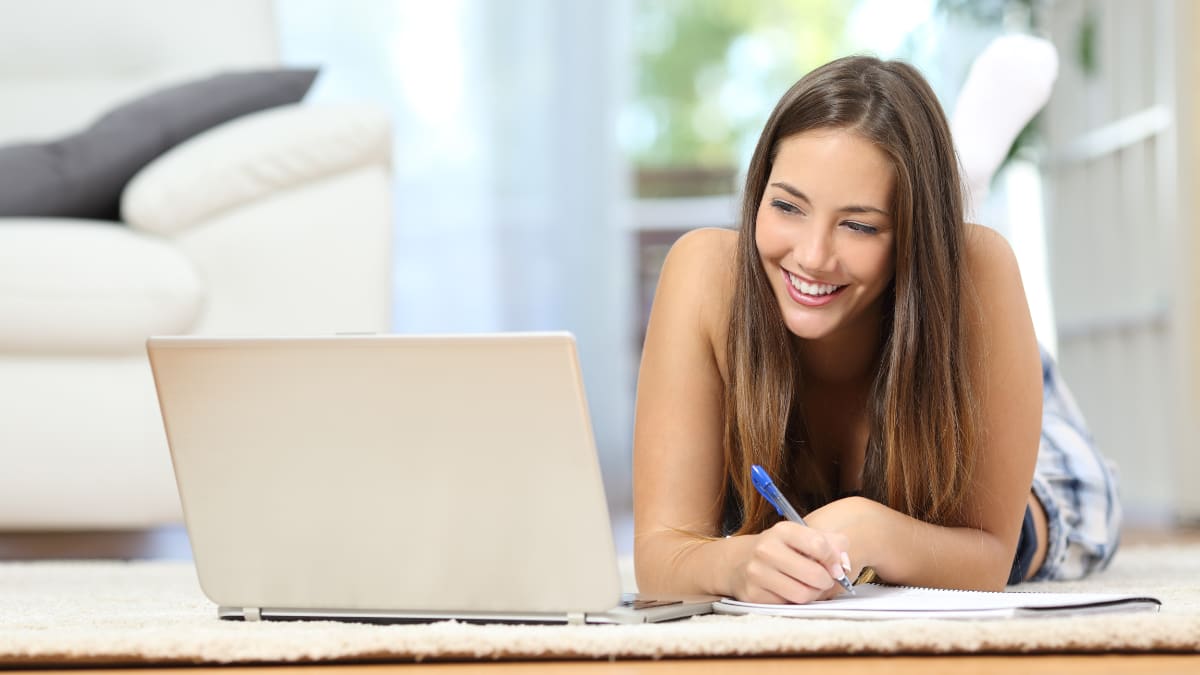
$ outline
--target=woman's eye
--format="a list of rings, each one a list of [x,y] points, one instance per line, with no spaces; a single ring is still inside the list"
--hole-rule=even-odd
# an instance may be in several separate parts
[[[878,232],[878,228],[856,221],[846,221],[845,225],[854,231],[866,234],[875,234]]]
[[[800,209],[788,202],[776,199],[777,200],[772,200],[771,205],[775,208],[786,213],[801,213]]]

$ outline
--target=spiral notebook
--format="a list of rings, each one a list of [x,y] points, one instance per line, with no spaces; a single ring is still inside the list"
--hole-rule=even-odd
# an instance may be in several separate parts
[[[1072,616],[1109,613],[1157,612],[1162,604],[1158,599],[1147,596],[1099,593],[984,592],[864,584],[856,587],[857,594],[801,605],[748,603],[725,598],[713,605],[714,612],[728,614],[756,614],[800,618],[883,620],[908,619],[983,619]]]

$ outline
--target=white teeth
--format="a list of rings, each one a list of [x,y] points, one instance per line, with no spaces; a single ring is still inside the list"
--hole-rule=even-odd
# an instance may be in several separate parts
[[[794,288],[806,295],[815,296],[827,295],[835,291],[840,287],[836,285],[819,283],[813,284],[799,280],[796,276],[788,273],[788,278]]]

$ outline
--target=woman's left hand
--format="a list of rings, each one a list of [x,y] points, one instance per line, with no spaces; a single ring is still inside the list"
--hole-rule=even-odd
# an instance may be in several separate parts
[[[880,504],[864,497],[854,496],[836,500],[817,509],[804,516],[806,524],[813,528],[841,533],[846,536],[850,543],[848,554],[851,570],[847,571],[847,576],[852,580],[857,579],[865,567],[873,564],[875,547],[878,543],[878,530],[874,526]],[[824,593],[820,599],[827,599],[845,591],[841,587],[836,585]]]

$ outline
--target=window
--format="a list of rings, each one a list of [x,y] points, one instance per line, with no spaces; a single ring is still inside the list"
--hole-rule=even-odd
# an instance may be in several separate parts
[[[844,27],[855,4],[839,0],[766,0],[752,3],[741,0],[634,0],[634,40],[636,70],[636,95],[622,114],[621,139],[636,168],[636,195],[645,198],[670,198],[737,193],[737,175],[748,160],[765,119],[780,96],[802,74],[844,52]]]
[[[845,52],[844,29],[857,5],[841,0],[634,0],[633,46],[636,69],[636,93],[621,114],[621,140],[634,168],[636,280],[640,318],[636,349],[640,350],[661,265],[669,248],[685,231],[702,226],[733,227],[736,223],[741,178],[762,127],[778,99],[801,75]]]

